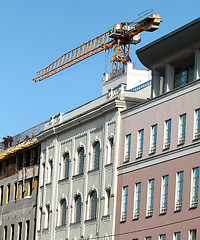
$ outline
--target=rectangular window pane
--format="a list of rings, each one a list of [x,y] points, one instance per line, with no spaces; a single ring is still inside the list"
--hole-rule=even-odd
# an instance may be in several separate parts
[[[183,171],[178,173],[177,172],[176,186],[176,205],[175,210],[180,210],[182,209],[182,205],[183,189],[183,178],[184,174]]]
[[[184,114],[180,116],[180,118],[179,125],[180,123],[179,130],[179,144],[181,144],[185,143],[186,126],[186,114]]]
[[[144,129],[140,130],[138,132],[138,138],[137,153],[137,157],[142,157],[143,153],[143,149],[144,135]]]
[[[196,236],[196,229],[192,230],[190,232],[190,240],[196,240],[197,239]]]
[[[151,131],[151,146],[150,153],[155,153],[156,152],[157,140],[157,124],[155,125],[153,125]]]
[[[131,144],[131,134],[127,135],[126,134],[125,145],[125,161],[129,161],[130,160],[130,156]]]
[[[175,234],[174,232],[174,240],[181,240],[181,233],[180,232],[176,232]]]
[[[128,186],[124,187],[123,186],[122,195],[122,206],[121,217],[121,221],[126,221],[127,217],[127,209],[128,195]]]
[[[160,240],[166,240],[166,236],[167,235],[164,234],[160,235]]]
[[[166,121],[165,122],[165,132],[164,137],[165,135],[164,144],[164,148],[167,149],[165,148],[170,148],[171,138],[171,119],[170,119]]]
[[[134,205],[134,212],[133,217],[134,219],[138,219],[139,217],[140,211],[140,207],[141,191],[141,183],[137,183],[135,186],[135,190]]]
[[[148,195],[147,210],[147,216],[151,216],[153,215],[153,211],[154,195],[154,179],[150,180],[149,179],[148,190]]]
[[[162,182],[161,197],[161,208],[160,212],[162,213],[166,213],[167,212],[168,196],[168,188],[169,176],[167,176],[169,175],[165,176],[162,178]]]
[[[192,186],[191,191],[191,207],[197,207],[198,203],[198,197],[199,181],[199,167],[192,169],[192,183],[191,188]]]

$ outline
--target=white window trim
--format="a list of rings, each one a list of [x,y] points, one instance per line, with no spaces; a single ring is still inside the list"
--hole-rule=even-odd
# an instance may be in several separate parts
[[[131,139],[131,135],[130,133],[126,135],[125,138],[124,154],[124,162],[126,162],[130,160],[130,153],[129,155],[127,154],[128,150],[128,148],[129,144],[128,146],[129,141],[128,143],[129,135]],[[131,150],[131,140],[130,141],[130,152]]]
[[[121,197],[122,195],[121,200],[121,210],[120,221],[124,221],[123,222],[127,220],[127,214],[126,216],[126,220],[123,219],[123,214],[125,209],[124,208],[124,196],[125,188],[127,187],[128,189],[128,186],[124,186],[123,188],[122,186],[122,190]],[[127,206],[128,204],[128,198],[127,200]]]
[[[136,157],[138,158],[143,156],[144,148],[144,129],[140,129],[139,131],[138,129],[137,136],[137,154],[136,152],[137,156]],[[141,152],[141,139],[142,141],[141,134],[143,130],[143,148]]]
[[[150,146],[149,153],[151,154],[156,152],[157,146],[157,129],[156,132],[156,146],[155,147],[153,146],[154,140],[153,141],[154,137],[153,138],[154,134],[153,136],[153,130],[156,125],[157,127],[157,124],[153,124],[155,125],[151,125],[150,134]]]
[[[197,121],[197,112],[199,109],[200,108],[196,109],[195,108],[194,115],[193,129],[193,140],[195,140],[199,138],[200,138],[200,136],[198,137],[196,137],[197,131],[197,123],[196,125]]]
[[[136,213],[136,199],[137,201],[139,200],[135,198],[137,197],[135,196],[138,196],[137,191],[138,193],[137,186],[139,186],[139,183],[141,187],[141,182],[139,182],[135,184],[134,195],[134,199],[133,214],[133,219],[139,219],[140,212],[138,213]],[[141,190],[140,192],[140,199],[141,197]],[[140,200],[140,205],[141,203],[141,198]]]
[[[183,210],[182,209],[182,205],[184,204],[181,205],[181,209],[177,209],[178,204],[177,203],[178,197],[177,199],[178,195],[178,183],[179,179],[178,181],[178,175],[182,172],[183,172],[183,181],[184,179],[184,172],[185,171],[180,171],[176,173],[176,186],[175,191],[176,189],[175,194],[175,206],[174,210],[177,211]],[[182,202],[183,200],[183,191],[182,193]]]
[[[171,133],[170,135],[170,141],[168,144],[167,139],[167,131],[168,133],[167,129],[167,125],[168,121],[170,121],[171,119],[171,131],[172,133],[172,122],[171,117],[170,119],[165,120],[164,125],[164,132],[163,145],[163,149],[169,149],[171,144]]]
[[[163,199],[164,195],[163,197],[164,193],[164,190],[163,192],[164,188],[164,178],[168,176],[168,182],[169,180],[169,175],[164,175],[166,176],[162,176],[161,183],[161,190],[160,205],[160,213],[163,214],[167,212],[167,208],[166,206],[166,212],[162,211],[163,208],[165,210],[164,206],[162,205],[164,204]],[[169,186],[169,181],[168,183],[168,188]],[[168,190],[169,192],[169,189]]]
[[[154,192],[155,190],[155,179],[152,179],[148,180],[148,185],[147,194],[147,198],[146,213],[147,218],[148,216],[152,216],[153,215],[153,211],[152,209],[152,214],[149,213],[151,213],[149,208],[150,206],[150,181],[154,180]],[[154,195],[153,196],[154,198]]]
[[[182,113],[179,117],[179,121],[178,136],[178,144],[184,144],[185,143],[186,135],[185,138],[183,138],[181,137],[182,133],[183,119],[184,114],[185,115],[187,119],[187,116],[185,112],[183,115]]]
[[[197,168],[198,168],[200,167],[195,167],[195,168],[192,168],[191,171],[191,186],[190,190],[191,188],[190,193],[190,206],[191,208],[195,207],[197,207],[193,205],[193,199],[194,195],[193,192],[194,194],[193,188],[194,190],[194,170]],[[198,199],[197,202],[194,203],[198,205]],[[198,190],[199,188],[199,181],[198,183]],[[199,196],[199,193],[198,194]]]

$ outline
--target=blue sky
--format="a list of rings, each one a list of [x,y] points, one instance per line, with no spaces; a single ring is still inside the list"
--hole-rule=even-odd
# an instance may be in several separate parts
[[[0,94],[0,143],[5,135],[9,135],[13,136],[47,120],[61,112],[66,112],[87,102],[101,95],[101,88],[102,80],[106,67],[106,60],[105,53],[100,53],[83,62],[39,83],[34,83],[32,80],[37,72],[51,63],[65,53],[107,31],[114,25],[121,22],[131,21],[137,18],[138,14],[147,9],[152,9],[162,17],[163,21],[158,31],[152,33],[144,32],[142,35],[142,40],[140,44],[131,47],[131,57],[137,69],[142,67],[137,58],[135,51],[154,40],[199,17],[200,1],[174,1],[170,0],[166,1],[149,1],[145,0],[141,1],[125,0],[127,1],[111,0],[106,0],[96,1],[92,0],[78,1],[59,0],[55,1],[49,0],[36,0],[32,1],[28,0],[12,0],[8,1],[4,0],[0,0],[0,26],[1,34],[0,57],[0,77],[1,81]]]

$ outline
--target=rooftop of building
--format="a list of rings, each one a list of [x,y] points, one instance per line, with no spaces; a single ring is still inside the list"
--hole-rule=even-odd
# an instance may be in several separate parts
[[[200,49],[200,43],[199,39],[200,33],[200,18],[198,18],[193,21],[160,38],[141,48],[136,51],[137,56],[143,65],[149,69],[153,70],[157,70],[159,72],[164,75],[165,69],[165,64],[168,63],[172,65],[178,69],[188,66],[193,63],[194,59],[194,50]]]

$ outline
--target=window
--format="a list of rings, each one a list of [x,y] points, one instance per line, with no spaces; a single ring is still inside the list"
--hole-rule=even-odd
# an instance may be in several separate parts
[[[46,210],[45,223],[45,228],[49,228],[50,214],[50,206],[48,205],[46,206]]]
[[[130,159],[130,155],[131,141],[131,134],[127,134],[129,135],[126,135],[125,140],[125,157],[124,161],[129,161]]]
[[[78,160],[77,165],[78,163],[77,168],[77,174],[83,174],[84,172],[84,149],[82,146],[80,149],[79,147],[78,154]]]
[[[89,211],[89,219],[96,219],[97,203],[97,192],[95,191],[93,191],[90,195]]]
[[[3,185],[1,185],[0,188],[0,206],[4,205],[3,204]]]
[[[196,229],[192,230],[190,230],[189,237],[190,237],[189,240],[196,240],[197,239],[196,236]]]
[[[171,119],[167,120],[165,122],[165,126],[164,141],[164,149],[166,149],[170,148],[171,138]]]
[[[156,152],[157,140],[157,123],[155,126],[154,124],[151,128],[151,144],[150,153],[155,153]]]
[[[7,234],[8,236],[7,230],[7,226],[4,226],[4,240],[7,240]]]
[[[141,191],[141,183],[137,183],[136,185],[135,183],[135,187],[134,202],[134,210],[133,217],[134,219],[138,219],[139,217],[140,211],[140,207]]]
[[[53,162],[51,158],[49,161],[48,177],[48,183],[51,183],[52,182],[53,168]]]
[[[126,187],[123,187],[122,192],[122,198],[121,213],[121,221],[126,221],[127,217],[127,211],[128,195],[128,186],[124,186]]]
[[[166,234],[163,234],[159,236],[159,240],[166,240]]]
[[[22,240],[22,222],[19,222],[18,225],[18,240]]]
[[[44,186],[45,182],[45,163],[42,163],[42,178],[41,176],[42,183],[41,181],[41,186]]]
[[[175,234],[174,232],[174,240],[181,240],[181,233],[180,232],[176,232]]]
[[[29,236],[30,232],[29,234],[30,230],[30,221],[28,221],[30,220],[26,221],[26,233],[25,240],[29,240]]]
[[[182,205],[183,189],[183,180],[184,174],[182,170],[181,172],[179,172],[177,173],[176,182],[176,199],[175,210],[180,210],[182,209]]]
[[[10,200],[10,184],[7,185],[6,199],[6,203],[8,203]]]
[[[63,174],[62,178],[65,179],[69,178],[69,153],[67,153],[63,158],[63,164],[62,168],[63,170]]]
[[[111,137],[108,142],[108,147],[107,160],[107,164],[112,163],[114,158],[114,139],[115,138]]]
[[[145,240],[152,240],[151,236],[147,237],[146,236]]]
[[[198,110],[195,110],[195,123],[194,130],[195,128],[194,133],[194,139],[196,139],[200,138],[200,109],[196,109]]]
[[[13,200],[17,200],[18,194],[18,182],[15,182],[14,185]]]
[[[31,179],[33,178],[29,179],[28,184],[28,196],[31,196],[32,195],[33,187],[33,179]]]
[[[81,221],[81,207],[82,207],[81,203],[82,205],[81,200],[81,195],[77,195],[75,198],[75,202],[74,217],[74,222],[77,223]]]
[[[106,193],[105,196],[105,210],[104,215],[109,215],[110,213],[110,197],[111,191],[112,190],[108,189],[104,192]]]
[[[67,210],[66,199],[62,199],[60,203],[60,225],[62,226],[66,225],[66,212]]]
[[[14,224],[12,224],[10,230],[10,240],[14,240]]]
[[[168,198],[168,188],[169,176],[167,175],[168,176],[163,176],[162,178],[162,182],[161,197],[161,207],[160,211],[161,213],[165,213],[167,212]]]
[[[154,194],[154,179],[150,180],[149,179],[148,186],[147,202],[147,211],[146,215],[148,216],[152,216],[153,214],[153,210]]]
[[[186,114],[184,114],[180,116],[179,123],[179,141],[178,139],[179,144],[184,144],[185,142],[186,127]]]
[[[137,157],[142,157],[143,153],[143,148],[144,134],[144,129],[140,130],[138,132],[138,137],[137,152]]]
[[[93,145],[93,158],[92,165],[92,169],[99,169],[100,154],[100,144],[101,143],[97,142]]]
[[[174,88],[180,87],[185,85],[190,82],[194,80],[194,65],[190,65],[192,66],[189,66],[183,69],[176,71],[175,70],[174,79]]]
[[[193,207],[197,207],[198,203],[198,197],[199,181],[199,167],[195,168],[192,169],[192,174],[191,189],[191,201],[190,206]]]
[[[24,198],[24,193],[25,191],[24,190],[23,181],[20,181],[20,186],[21,184],[20,191],[20,199]]]
[[[38,230],[41,230],[42,226],[42,207],[40,207],[39,210],[39,223]]]

